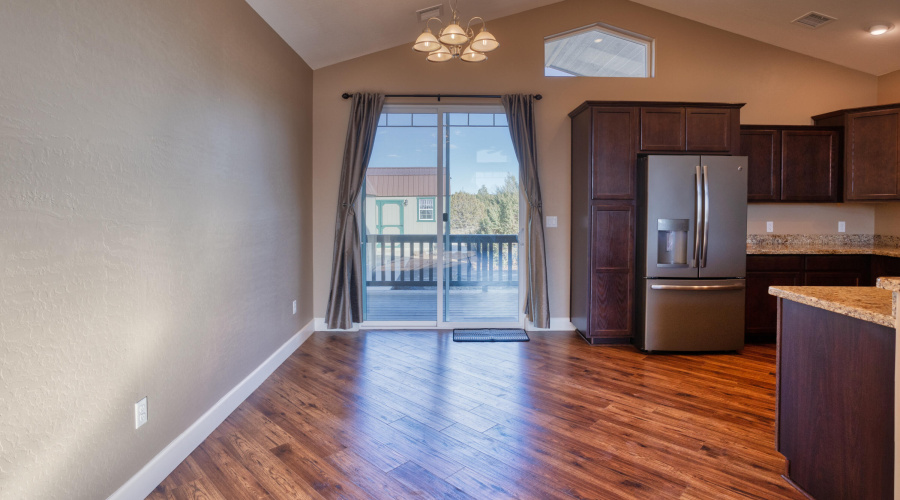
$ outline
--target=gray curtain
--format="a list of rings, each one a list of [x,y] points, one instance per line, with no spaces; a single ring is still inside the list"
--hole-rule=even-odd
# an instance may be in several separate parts
[[[526,273],[527,285],[525,315],[536,327],[549,328],[550,318],[546,262],[546,250],[543,225],[542,202],[538,172],[534,119],[534,97],[530,95],[516,94],[502,95],[501,100],[508,119],[509,129],[519,166],[520,182],[528,205],[525,223]]]
[[[358,93],[353,96],[344,153],[337,205],[331,285],[326,312],[327,325],[329,329],[350,329],[353,322],[361,322],[362,298],[362,269],[359,228],[356,207],[364,181],[367,167],[371,155],[379,119],[385,100],[384,94],[370,94]]]

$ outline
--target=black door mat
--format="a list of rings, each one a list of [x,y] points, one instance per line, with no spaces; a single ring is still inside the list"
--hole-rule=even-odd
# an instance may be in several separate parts
[[[526,342],[530,340],[524,329],[453,329],[453,342]]]

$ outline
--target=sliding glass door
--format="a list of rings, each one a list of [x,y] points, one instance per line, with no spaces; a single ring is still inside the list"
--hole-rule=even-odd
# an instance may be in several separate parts
[[[381,118],[364,190],[362,243],[364,262],[364,321],[366,325],[455,326],[521,326],[519,271],[520,195],[518,185],[518,167],[501,107],[386,107]]]

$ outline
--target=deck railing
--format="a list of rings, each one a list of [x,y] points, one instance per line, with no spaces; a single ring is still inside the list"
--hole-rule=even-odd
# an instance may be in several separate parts
[[[437,237],[433,235],[370,235],[364,236],[366,285],[371,286],[436,286],[438,274],[442,268],[437,261]],[[445,265],[451,286],[518,286],[518,252],[517,235],[449,235],[449,248],[445,248]]]

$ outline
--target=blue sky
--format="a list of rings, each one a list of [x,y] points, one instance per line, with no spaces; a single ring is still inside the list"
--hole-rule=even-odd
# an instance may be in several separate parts
[[[518,166],[506,123],[506,117],[502,114],[482,114],[450,113],[449,118],[449,133],[451,192],[465,191],[473,194],[484,184],[491,192],[502,183],[508,173],[518,176]],[[380,122],[381,126],[378,131],[369,167],[435,167],[437,163],[437,118],[435,114],[383,114]],[[499,126],[472,126],[477,125],[503,125]]]

